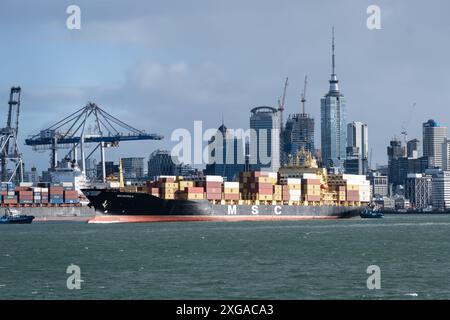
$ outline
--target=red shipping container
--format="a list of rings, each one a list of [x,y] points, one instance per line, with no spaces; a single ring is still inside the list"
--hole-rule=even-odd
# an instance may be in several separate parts
[[[221,193],[209,194],[207,192],[206,197],[209,200],[221,200],[222,198],[222,197]]]
[[[321,197],[319,196],[315,196],[307,195],[306,198],[307,201],[313,201],[317,202],[321,200]]]
[[[302,182],[303,180],[304,184],[309,185],[320,185],[320,179],[303,179]]]
[[[258,193],[262,195],[269,195],[273,194],[273,190],[270,188],[271,189],[266,188],[262,188],[260,189],[256,189],[254,193]]]
[[[220,182],[205,182],[206,189],[207,188],[220,188],[222,187],[222,183]]]
[[[203,187],[186,187],[185,190],[185,192],[193,194],[196,194],[203,193]]]
[[[214,187],[207,187],[206,190],[207,193],[215,194],[216,193],[221,193],[222,191],[223,190],[219,187],[220,188]]]
[[[224,194],[224,199],[227,200],[239,200],[239,194]]]

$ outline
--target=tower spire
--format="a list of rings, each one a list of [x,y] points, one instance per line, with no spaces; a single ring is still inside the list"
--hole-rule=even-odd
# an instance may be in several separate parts
[[[332,28],[332,75],[335,75],[335,42],[334,29],[334,25]]]
[[[335,42],[334,25],[332,28],[332,72],[330,81],[330,86],[329,93],[338,94],[339,92],[338,80],[335,71]]]

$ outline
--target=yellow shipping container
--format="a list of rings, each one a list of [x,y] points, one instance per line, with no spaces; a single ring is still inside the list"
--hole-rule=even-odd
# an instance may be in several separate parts
[[[179,184],[179,188],[180,190],[184,190],[187,187],[194,187],[194,181],[180,181]]]
[[[357,191],[359,190],[359,186],[357,185],[347,184],[347,186],[346,186],[348,191]]]
[[[265,201],[273,201],[273,195],[264,195],[256,194],[256,200]]]
[[[237,194],[239,193],[239,189],[237,188],[224,188],[224,193],[227,194]]]
[[[283,199],[283,195],[279,194],[274,194],[273,196],[273,200],[278,201],[282,201]]]

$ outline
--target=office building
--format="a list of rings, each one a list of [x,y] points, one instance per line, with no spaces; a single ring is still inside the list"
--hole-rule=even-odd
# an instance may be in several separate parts
[[[347,125],[347,140],[346,159],[344,162],[345,172],[351,174],[358,174],[362,175],[367,173],[368,169],[368,129],[367,124],[360,122],[352,122]]]
[[[447,137],[448,132],[448,128],[439,124],[431,119],[424,123],[423,124],[423,155],[430,158],[431,163],[433,167],[437,167],[442,168],[442,146],[444,142]]]
[[[369,173],[368,178],[369,181],[372,189],[372,193],[374,197],[384,197],[389,195],[389,188],[388,179],[387,175],[383,175],[379,172],[377,171],[373,171]]]
[[[334,32],[333,28],[332,55],[332,71],[329,90],[327,94],[321,99],[321,142],[322,162],[326,168],[337,168],[338,170],[342,170],[346,156],[346,137],[347,139],[346,105],[345,100],[339,89],[339,82],[335,70],[335,55]]]
[[[211,139],[208,144],[209,153],[210,157],[207,166],[206,164],[205,174],[210,175],[219,175],[225,177],[229,181],[233,181],[239,176],[239,172],[244,171],[245,161],[244,148],[243,139],[237,137],[229,131],[223,123],[218,129],[215,135]]]
[[[432,204],[432,177],[427,175],[421,174],[408,174],[405,183],[405,197],[410,200],[411,208],[416,209],[424,209]]]
[[[313,154],[315,153],[314,134],[314,120],[309,114],[303,113],[291,115],[287,120],[284,132],[284,152],[287,157],[290,156],[294,157],[299,150],[303,149]]]
[[[144,172],[144,158],[142,157],[129,157],[127,158],[121,158],[123,176],[124,180],[129,181],[136,182],[141,181],[145,179]]]
[[[169,151],[165,150],[158,149],[153,152],[150,156],[148,162],[148,170],[147,175],[149,180],[155,180],[157,176],[164,175],[176,175],[177,171],[178,159],[173,157]]]
[[[407,142],[407,157],[410,158],[416,159],[422,157],[422,145],[420,140],[416,139],[412,139]]]
[[[250,165],[253,170],[261,170],[278,171],[280,164],[280,118],[278,110],[272,107],[262,106],[251,109],[250,126]]]
[[[433,175],[432,184],[432,203],[434,208],[438,210],[448,210],[450,207],[450,171],[443,171],[437,173]]]

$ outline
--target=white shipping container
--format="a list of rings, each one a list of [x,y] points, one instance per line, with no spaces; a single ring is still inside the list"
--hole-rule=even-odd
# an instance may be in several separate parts
[[[33,182],[22,182],[18,185],[21,187],[31,187],[33,186]]]
[[[239,189],[239,182],[224,182],[224,188]]]
[[[170,175],[159,175],[161,176],[157,176],[157,178],[158,180],[164,178],[171,178],[175,180],[176,180],[176,176]]]
[[[60,184],[64,187],[73,187],[73,183],[71,182],[63,182]]]
[[[223,182],[223,178],[222,176],[212,175],[206,175],[206,182]]]
[[[301,194],[301,190],[289,190],[289,196],[300,196]]]
[[[33,192],[42,192],[42,188],[38,187],[34,187],[33,189],[32,187]]]
[[[294,185],[300,185],[301,183],[301,179],[299,178],[287,178],[287,184],[289,185],[293,184]]]
[[[292,201],[300,201],[300,196],[298,196],[292,195],[294,196],[289,196],[289,200]]]
[[[364,175],[345,174],[343,174],[343,179],[349,181],[366,181],[366,176]]]
[[[303,175],[303,179],[319,179],[320,177],[315,174],[311,173],[304,173]]]
[[[276,172],[268,172],[268,177],[270,177],[276,179],[278,178],[278,173]]]

